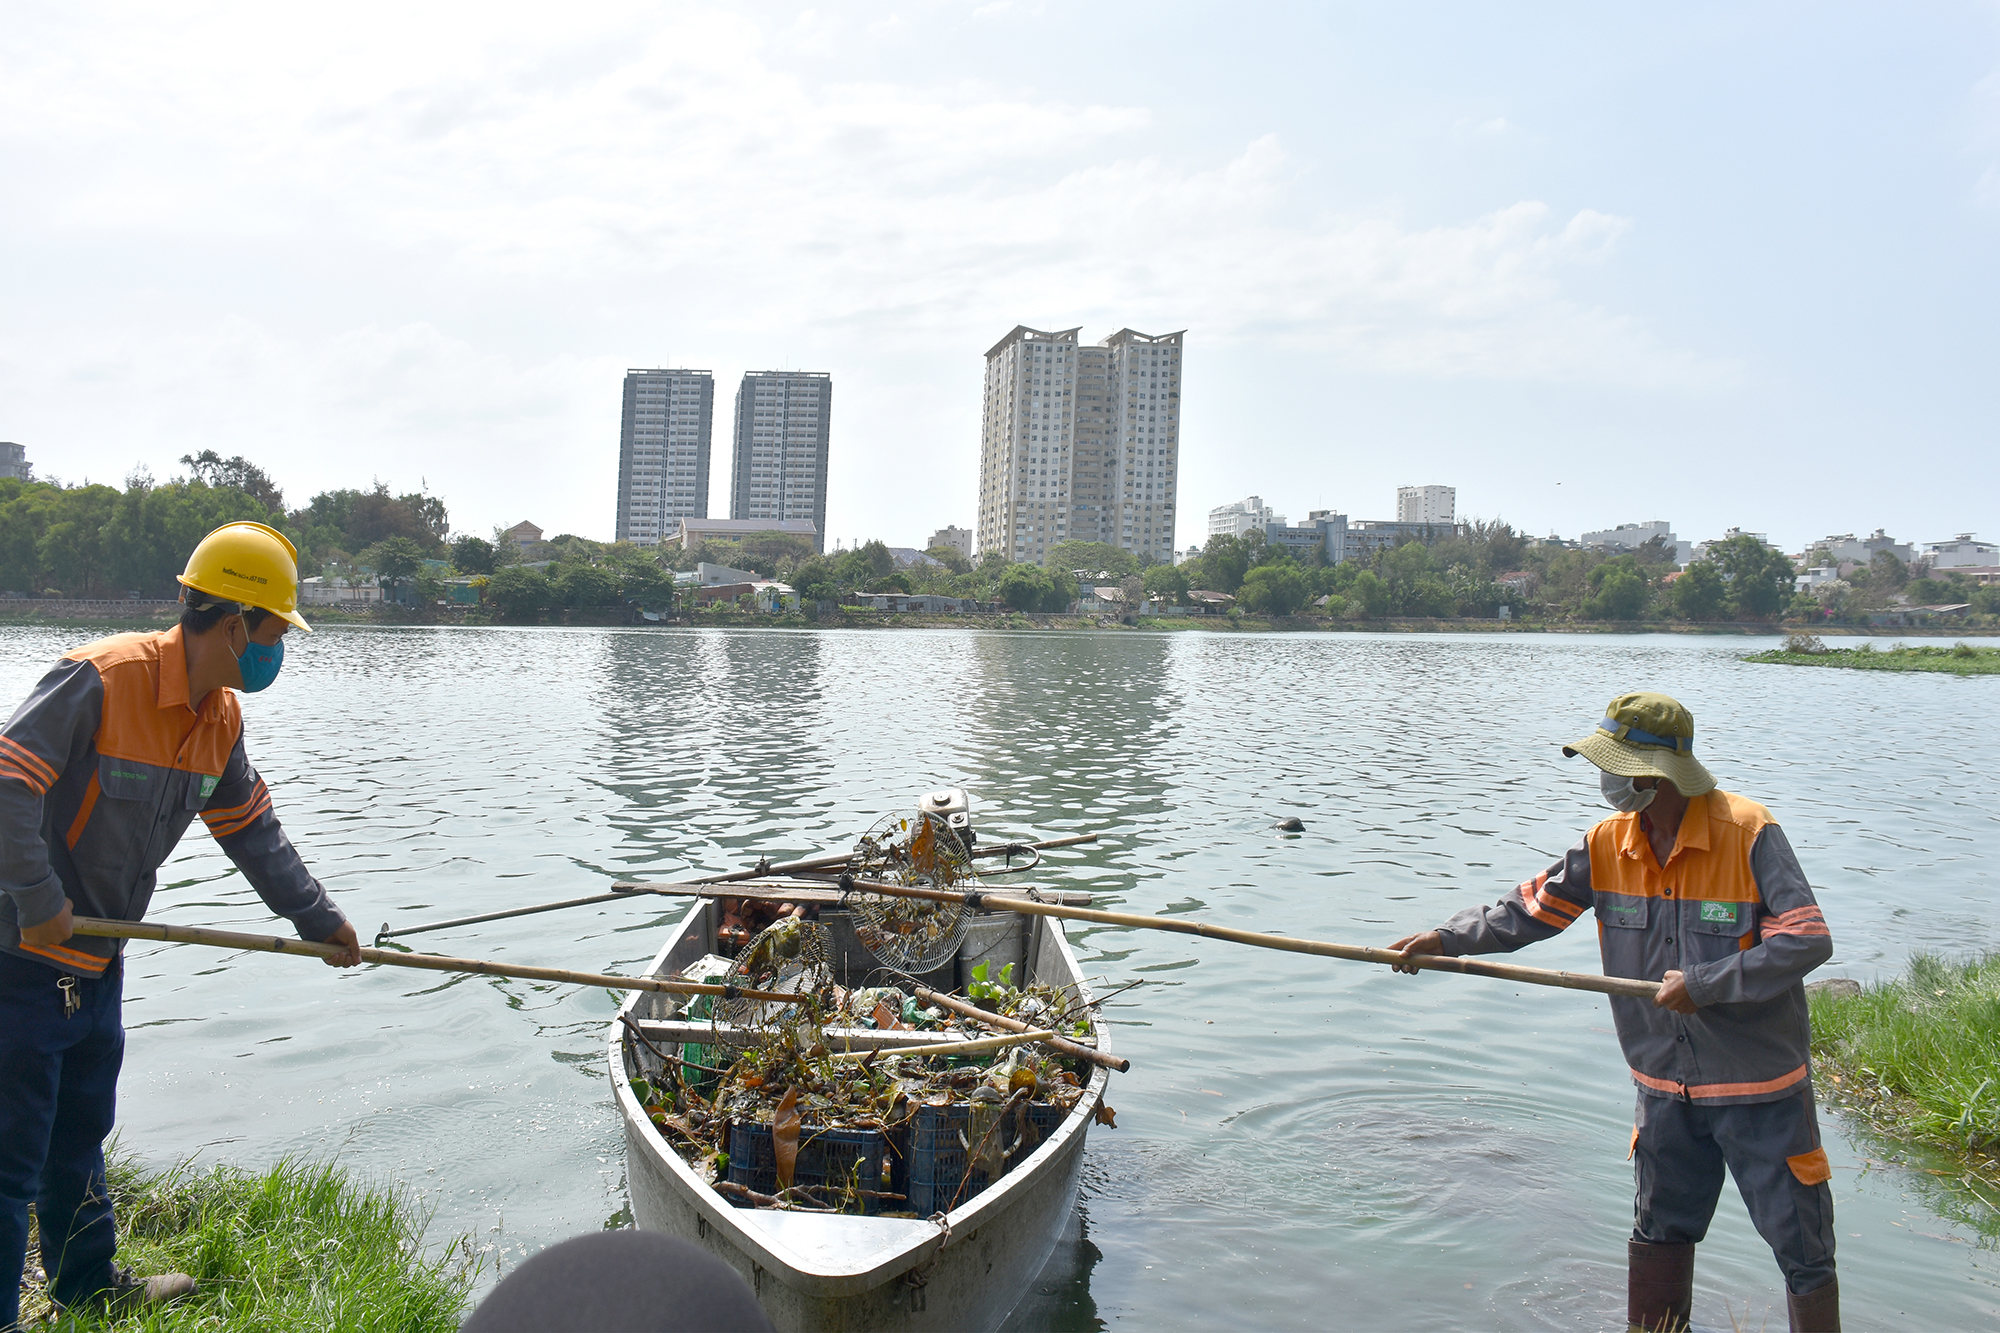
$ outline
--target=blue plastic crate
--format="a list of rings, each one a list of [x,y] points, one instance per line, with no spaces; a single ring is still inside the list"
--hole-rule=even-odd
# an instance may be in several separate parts
[[[973,1167],[967,1180],[969,1152],[961,1138],[970,1141],[971,1107],[963,1103],[949,1106],[921,1105],[911,1123],[907,1169],[907,1209],[924,1218],[971,1200],[993,1182],[985,1171]],[[1028,1103],[1029,1119],[1045,1142],[1069,1113],[1054,1103]],[[1016,1136],[1011,1113],[996,1132],[1011,1167],[1016,1164],[1011,1156]]]
[[[880,1191],[883,1162],[889,1150],[885,1134],[875,1129],[831,1129],[803,1126],[793,1176],[793,1186],[846,1186],[851,1182],[864,1189]],[[728,1180],[760,1193],[774,1195],[779,1191],[770,1125],[737,1123],[730,1128]],[[903,1206],[894,1202],[866,1198],[864,1212],[871,1214]]]

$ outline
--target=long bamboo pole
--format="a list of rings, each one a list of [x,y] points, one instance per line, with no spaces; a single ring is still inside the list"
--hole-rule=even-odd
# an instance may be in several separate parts
[[[363,962],[430,971],[468,973],[601,987],[609,989],[740,998],[769,1003],[797,1004],[799,995],[711,984],[631,977],[423,954],[407,954],[364,946],[359,951]],[[222,948],[325,958],[343,951],[327,944],[197,927],[79,917],[73,920],[73,934],[84,936],[155,940]]]
[[[713,890],[717,886],[762,878],[840,869],[849,863],[852,853],[834,853],[774,865],[762,861],[757,867],[679,882],[659,884],[620,882],[608,893],[515,908],[396,929],[385,923],[373,940],[378,946],[386,940],[427,932],[645,896],[730,896]],[[1098,835],[1093,833],[1036,842],[1000,844],[975,850],[972,855],[980,857],[1077,845],[1096,841]]]
[[[1386,965],[1409,964],[1421,969],[1456,972],[1524,983],[1644,999],[1654,999],[1660,986],[1654,982],[1433,955],[1406,956],[1395,950],[1273,935],[1219,926],[1195,920],[1077,908],[996,895],[918,888],[857,880],[852,882],[855,891],[943,902],[1124,927],[1186,934],[1268,949]]]

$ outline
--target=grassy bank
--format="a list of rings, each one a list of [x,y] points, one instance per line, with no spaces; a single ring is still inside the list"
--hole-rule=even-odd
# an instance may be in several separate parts
[[[172,1305],[115,1321],[78,1313],[57,1326],[66,1330],[146,1330],[150,1333],[245,1330],[350,1330],[354,1333],[452,1333],[459,1323],[476,1268],[464,1237],[428,1258],[423,1247],[424,1217],[401,1188],[372,1189],[355,1184],[337,1167],[284,1160],[266,1173],[182,1165],[155,1173],[123,1160],[110,1173],[120,1235],[118,1262],[140,1274],[181,1271],[198,1279],[195,1294]],[[45,1316],[49,1305],[34,1274],[39,1257],[31,1244],[28,1281],[24,1283],[23,1326]]]
[[[1915,957],[1902,977],[1848,994],[1822,993],[1812,996],[1813,1051],[1822,1095],[1885,1139],[1935,1149],[1962,1176],[1961,1183],[1985,1208],[1985,1229],[2000,1226],[2000,953],[1970,962],[1949,962],[1928,954]]]
[[[1744,657],[1745,662],[1906,672],[1940,672],[1961,675],[2000,674],[2000,649],[1975,647],[1961,642],[1951,647],[1895,645],[1886,650],[1877,650],[1871,642],[1855,648],[1828,648],[1813,636],[1793,635],[1782,648]]]

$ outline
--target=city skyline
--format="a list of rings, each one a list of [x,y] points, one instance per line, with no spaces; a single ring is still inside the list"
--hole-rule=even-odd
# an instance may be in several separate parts
[[[1980,7],[1821,12],[1462,11],[1442,26],[1413,11],[1279,5],[1214,22],[1174,2],[1137,33],[1110,10],[1071,13],[1054,48],[1035,6],[936,7],[896,15],[723,7],[537,15],[454,8],[271,11],[252,25],[223,10],[123,12],[82,0],[11,16],[0,145],[13,205],[0,219],[0,262],[14,319],[0,333],[0,437],[26,445],[40,475],[109,481],[207,449],[251,457],[300,497],[378,477],[402,492],[429,482],[471,532],[536,512],[551,529],[612,536],[614,383],[630,365],[700,364],[729,386],[746,370],[809,365],[840,380],[844,429],[827,486],[830,539],[973,523],[979,471],[980,350],[1010,326],[1195,330],[1201,369],[1182,406],[1177,540],[1201,536],[1187,515],[1258,490],[1294,514],[1385,493],[1419,475],[1453,478],[1463,512],[1537,534],[1643,518],[1608,458],[1659,462],[1647,501],[1691,534],[1751,527],[1791,548],[1823,531],[1888,527],[1917,539],[1999,529],[2000,325],[2000,32]]]

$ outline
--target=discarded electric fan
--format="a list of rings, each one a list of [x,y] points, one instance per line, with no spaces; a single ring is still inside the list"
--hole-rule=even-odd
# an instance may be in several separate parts
[[[788,994],[811,994],[821,992],[832,980],[826,931],[819,924],[796,917],[784,917],[763,930],[741,949],[720,981],[723,985]],[[720,998],[712,1011],[718,1022],[743,1027],[765,1026],[774,1020],[793,1016],[794,1006],[739,998]]]
[[[962,790],[953,789],[925,795],[915,816],[886,816],[859,840],[847,870],[853,879],[905,886],[950,889],[977,879],[970,853],[972,841],[968,798]],[[928,972],[951,960],[961,942],[971,911],[963,905],[856,892],[849,897],[858,942],[883,966],[912,975]]]

